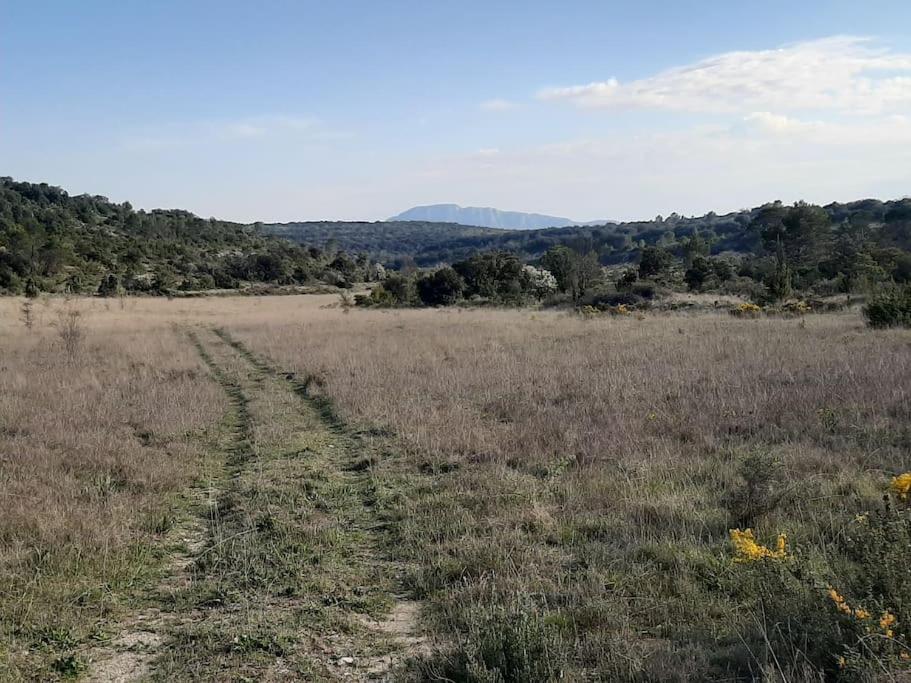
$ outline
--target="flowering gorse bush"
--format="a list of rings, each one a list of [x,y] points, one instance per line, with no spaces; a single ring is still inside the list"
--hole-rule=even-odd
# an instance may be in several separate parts
[[[901,502],[907,502],[911,501],[911,472],[907,472],[893,478],[890,485],[890,490]]]
[[[762,308],[754,303],[744,302],[733,308],[728,312],[736,317],[741,317],[754,318],[759,316],[762,312]]]
[[[729,530],[733,556],[730,591],[741,598],[743,611],[750,616],[745,628],[769,661],[805,662],[822,680],[869,681],[887,674],[882,680],[897,680],[911,671],[911,506],[903,504],[911,498],[911,472],[892,478],[882,507],[846,517],[837,536],[830,539],[826,548],[789,548],[786,536],[780,534],[774,547],[761,544],[750,528]],[[796,669],[781,676],[803,680],[805,675]]]
[[[800,300],[794,300],[786,302],[782,305],[781,309],[783,312],[795,315],[803,315],[812,312],[812,308],[806,301]]]
[[[787,541],[787,535],[782,533],[777,536],[775,550],[757,543],[752,529],[731,529],[729,533],[731,542],[735,552],[734,557],[734,562],[741,563],[753,562],[766,559],[778,560],[785,559],[787,555],[786,547]]]

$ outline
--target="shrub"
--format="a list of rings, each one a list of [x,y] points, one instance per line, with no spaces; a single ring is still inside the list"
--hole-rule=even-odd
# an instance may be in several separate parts
[[[386,300],[385,295],[388,294],[388,301],[391,301],[390,305],[401,306],[411,305],[417,302],[417,296],[414,281],[410,278],[397,273],[389,273],[386,277],[381,286],[381,291],[376,295],[382,300]]]
[[[685,272],[684,279],[690,291],[698,291],[711,279],[714,274],[712,264],[709,259],[702,256],[696,256],[693,260],[691,265]]]
[[[632,292],[624,291],[625,292],[607,293],[599,294],[592,297],[591,304],[594,308],[601,310],[611,309],[622,305],[628,308],[638,308],[645,307],[648,303],[644,297]]]
[[[449,267],[444,267],[418,278],[416,283],[418,294],[422,303],[431,306],[454,304],[460,299],[465,288],[464,282],[457,272]]]
[[[645,282],[638,282],[631,286],[630,291],[634,294],[648,300],[654,299],[656,295],[656,288],[653,283]]]
[[[663,248],[655,246],[647,246],[642,249],[638,271],[639,278],[655,277],[662,274],[672,266],[674,262],[674,257],[669,251]]]
[[[616,282],[616,288],[619,290],[630,290],[638,279],[638,272],[633,269],[626,269]]]
[[[454,653],[438,662],[424,662],[425,674],[435,673],[434,680],[448,680],[469,683],[545,683],[562,679],[564,659],[557,629],[536,613],[523,610],[494,608],[472,616],[467,630]]]
[[[760,316],[762,312],[762,308],[756,304],[744,302],[734,308],[730,309],[729,313],[736,317],[755,318]]]
[[[67,307],[58,312],[58,318],[56,323],[57,331],[67,357],[71,360],[76,356],[81,346],[84,334],[80,320],[82,314],[79,310],[73,307]]]
[[[911,327],[911,287],[891,288],[874,295],[863,310],[869,326],[874,328],[903,327]]]
[[[112,273],[108,273],[101,281],[98,288],[97,294],[102,297],[109,297],[116,296],[120,289],[120,281],[116,274]]]
[[[370,290],[369,294],[361,294],[355,295],[354,299],[356,306],[369,307],[380,307],[385,308],[397,306],[397,301],[393,294],[386,289],[381,283]]]
[[[781,462],[768,454],[760,452],[751,454],[744,459],[739,468],[739,473],[742,483],[729,494],[725,502],[737,527],[748,527],[753,525],[763,516],[774,510],[781,500],[783,488],[783,476]]]
[[[734,552],[730,590],[741,598],[743,607],[752,614],[753,632],[746,637],[755,641],[754,652],[764,650],[768,660],[778,663],[803,662],[828,680],[873,680],[876,674],[887,676],[881,680],[895,680],[888,675],[911,666],[911,627],[911,574],[911,510],[896,506],[888,496],[882,508],[856,517],[832,543],[833,557],[841,559],[830,567],[825,558],[790,551],[782,535],[775,546],[759,543],[751,531],[731,530],[731,542]],[[895,478],[891,492],[900,497],[901,491],[894,488]]]
[[[24,293],[27,298],[37,298],[40,293],[39,287],[33,278],[29,278],[26,283]]]

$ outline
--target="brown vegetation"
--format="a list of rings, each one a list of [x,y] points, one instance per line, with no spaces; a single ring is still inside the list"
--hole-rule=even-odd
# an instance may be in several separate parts
[[[203,459],[190,435],[218,422],[227,404],[173,324],[217,325],[314,396],[325,396],[363,443],[367,456],[351,472],[369,471],[369,505],[389,541],[377,536],[343,472],[326,451],[307,465],[342,507],[333,520],[356,519],[357,533],[372,538],[370,552],[408,568],[401,580],[437,636],[436,653],[418,656],[410,671],[418,679],[496,680],[496,670],[516,681],[595,678],[605,680],[805,679],[852,670],[851,653],[825,629],[842,617],[826,594],[825,581],[859,585],[862,567],[846,545],[866,513],[876,513],[894,475],[911,469],[911,336],[904,330],[869,331],[856,312],[785,318],[740,319],[719,313],[581,317],[567,313],[493,310],[346,311],[331,297],[126,301],[124,307],[78,301],[83,342],[71,363],[50,323],[61,303],[37,304],[33,331],[18,321],[20,302],[1,301],[3,359],[0,380],[1,561],[9,590],[0,602],[4,631],[13,634],[10,662],[24,659],[53,601],[66,606],[52,622],[86,626],[78,615],[82,592],[93,610],[109,609],[111,602],[89,592],[103,580],[124,595],[122,570],[147,564],[111,561],[155,534],[147,524],[198,475]],[[295,436],[286,401],[264,393],[251,432],[263,453]],[[318,553],[332,564],[287,575],[316,586],[338,573],[353,591],[358,570],[337,543]],[[299,498],[284,480],[270,515],[298,526],[311,494]],[[820,622],[797,639],[781,632],[791,617],[769,590],[783,582],[778,593]],[[762,562],[734,564],[730,530],[752,528]],[[244,509],[253,520],[267,470],[256,464]],[[226,352],[220,361],[227,373],[251,372]],[[266,558],[256,544],[243,546],[237,558]],[[166,660],[164,671],[187,672],[189,663]],[[817,582],[794,588],[792,578],[802,572]],[[846,601],[870,606],[869,595],[846,594]],[[293,540],[289,553],[323,542]],[[907,612],[896,612],[898,644]],[[325,509],[315,508],[313,523],[326,524]],[[889,669],[885,651],[877,650],[879,667]],[[281,509],[280,501],[295,501],[295,511]],[[371,619],[383,618],[371,601]]]
[[[32,670],[48,658],[39,651],[85,638],[155,566],[149,543],[173,524],[173,497],[187,488],[200,471],[203,460],[196,435],[218,420],[225,403],[219,391],[207,379],[194,351],[167,326],[153,326],[119,314],[118,320],[85,302],[50,302],[35,305],[31,327],[16,321],[14,300],[2,303],[0,378],[0,581],[0,629],[0,678],[7,680]],[[65,672],[74,662],[60,661],[55,664]]]
[[[495,310],[371,312],[344,317],[334,310],[321,310],[281,325],[233,326],[241,338],[290,370],[318,377],[348,420],[392,430],[420,473],[401,506],[401,546],[421,568],[410,578],[416,594],[433,604],[439,630],[459,643],[457,652],[426,670],[485,681],[482,662],[497,658],[486,650],[534,652],[575,674],[620,679],[691,679],[747,677],[779,669],[791,679],[806,674],[806,658],[796,645],[786,662],[764,644],[774,628],[733,588],[746,577],[733,577],[724,563],[730,528],[750,525],[766,538],[783,531],[830,573],[844,569],[844,550],[838,544],[856,513],[877,508],[890,476],[911,466],[911,357],[907,332],[869,333],[856,313],[785,319],[742,320],[720,315],[580,318],[569,314]],[[543,679],[554,672],[517,666],[519,680]],[[824,665],[837,666],[834,651]]]

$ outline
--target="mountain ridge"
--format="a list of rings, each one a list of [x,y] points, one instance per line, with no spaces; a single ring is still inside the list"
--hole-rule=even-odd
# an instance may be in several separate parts
[[[516,211],[506,211],[490,207],[465,207],[452,203],[415,206],[387,220],[392,221],[410,221],[441,222],[500,229],[523,230],[532,230],[545,228],[596,225],[604,225],[615,222],[610,220],[578,221],[559,216]]]

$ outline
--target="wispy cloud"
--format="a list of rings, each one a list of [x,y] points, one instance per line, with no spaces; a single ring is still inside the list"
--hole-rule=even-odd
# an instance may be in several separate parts
[[[130,149],[143,150],[194,145],[209,143],[240,143],[246,141],[284,140],[302,142],[327,142],[351,137],[350,133],[330,128],[316,118],[285,115],[260,115],[230,120],[215,120],[169,125],[155,130],[129,134],[123,141],[124,146]]]
[[[501,112],[510,110],[516,108],[518,104],[510,100],[499,98],[493,98],[480,103],[479,108],[485,111],[496,112]]]
[[[871,39],[852,36],[836,36],[768,50],[727,52],[689,65],[673,68],[642,79],[622,83],[615,78],[583,85],[547,88],[538,93],[539,99],[570,102],[585,107],[649,108],[714,113],[732,112],[824,110],[848,113],[880,113],[911,106],[911,54],[895,52],[881,46]]]
[[[568,206],[580,217],[640,218],[673,211],[693,213],[739,209],[774,199],[824,202],[873,196],[896,197],[907,192],[908,169],[911,165],[911,117],[898,114],[847,122],[829,122],[761,112],[735,117],[731,122],[694,125],[675,130],[626,132],[525,147],[501,148],[495,155],[478,151],[428,161],[400,183],[403,189],[444,196],[439,187],[468,203],[524,206],[553,213],[569,213]]]

